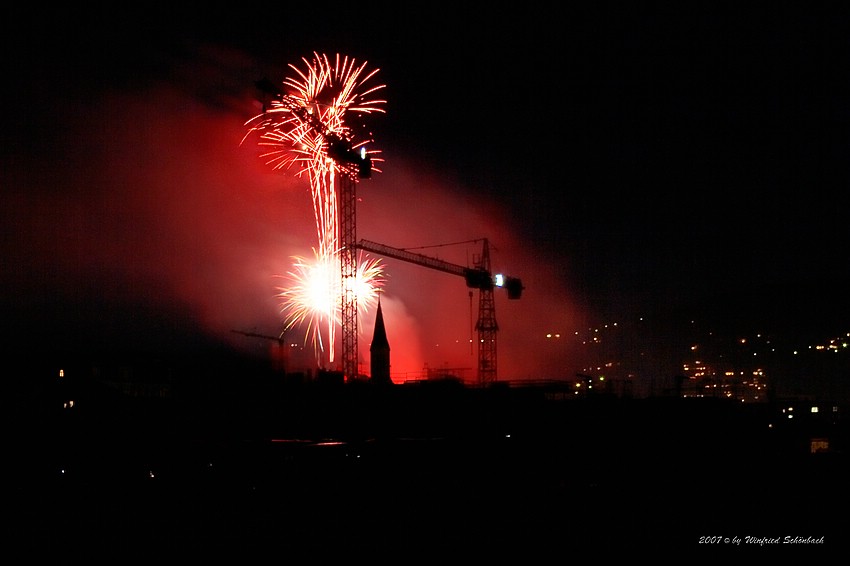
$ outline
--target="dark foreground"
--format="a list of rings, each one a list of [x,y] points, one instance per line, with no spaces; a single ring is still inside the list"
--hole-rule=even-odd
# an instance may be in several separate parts
[[[141,407],[131,404],[85,414],[40,414],[38,419],[20,418],[7,446],[6,534],[14,552],[31,563],[46,558],[117,563],[166,559],[186,561],[324,563],[337,558],[387,563],[473,562],[562,563],[577,559],[577,551],[591,550],[601,556],[695,556],[710,552],[824,552],[847,548],[848,466],[844,450],[813,454],[806,450],[806,435],[768,424],[775,417],[768,409],[746,412],[721,404],[677,400],[552,402],[538,396],[501,393],[482,399],[458,391],[442,393],[291,395],[273,412],[266,403],[241,407]],[[823,538],[823,544],[798,542]]]

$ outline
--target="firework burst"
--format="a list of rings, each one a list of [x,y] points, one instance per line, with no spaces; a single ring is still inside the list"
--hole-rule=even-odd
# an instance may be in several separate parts
[[[286,330],[298,326],[303,326],[305,343],[311,342],[319,363],[326,347],[321,328],[333,329],[340,324],[339,299],[342,293],[342,280],[338,264],[333,257],[322,256],[314,249],[314,256],[311,260],[298,256],[293,257],[293,268],[285,277],[285,285],[277,288],[278,296],[282,301],[281,312],[284,316]],[[358,310],[360,315],[376,301],[384,280],[383,266],[379,260],[361,257],[353,283],[358,300]],[[332,333],[328,341],[328,348],[332,343]]]
[[[263,113],[247,121],[248,131],[242,141],[253,133],[259,136],[259,144],[264,150],[261,156],[274,169],[292,170],[299,178],[306,173],[309,178],[319,247],[314,248],[314,262],[300,257],[294,258],[294,268],[289,274],[290,286],[278,289],[287,328],[297,325],[306,325],[305,338],[313,343],[318,358],[327,351],[330,363],[334,361],[334,336],[340,317],[342,291],[340,267],[339,207],[336,186],[340,175],[352,175],[350,168],[331,157],[336,143],[343,142],[347,148],[369,157],[371,170],[380,171],[373,164],[381,161],[378,151],[368,148],[369,136],[359,138],[345,120],[350,115],[357,117],[385,110],[380,106],[386,102],[373,96],[385,86],[368,86],[378,69],[367,71],[366,63],[357,64],[354,59],[337,55],[333,62],[325,55],[315,53],[311,61],[303,57],[304,69],[290,64],[293,75],[284,79],[282,93]],[[358,310],[374,302],[381,279],[382,265],[375,261],[359,262],[355,281]],[[322,326],[327,339],[322,338]]]

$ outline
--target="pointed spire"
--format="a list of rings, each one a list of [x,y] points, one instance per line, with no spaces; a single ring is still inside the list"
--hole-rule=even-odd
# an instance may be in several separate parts
[[[390,348],[385,328],[381,304],[380,294],[378,300],[374,332],[372,342],[370,346],[371,360],[371,379],[373,383],[391,383],[390,372]]]
[[[389,351],[389,345],[383,318],[380,295],[379,295],[378,299],[375,325],[372,343],[370,347],[370,351],[374,351],[377,348],[385,348]]]

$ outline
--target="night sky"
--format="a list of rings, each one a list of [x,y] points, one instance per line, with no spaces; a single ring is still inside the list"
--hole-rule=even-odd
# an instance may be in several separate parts
[[[527,290],[518,302],[497,295],[500,378],[572,377],[582,364],[576,343],[553,344],[544,336],[643,318],[677,337],[676,326],[694,320],[734,333],[761,330],[809,337],[847,332],[848,292],[846,189],[850,180],[850,47],[847,8],[832,4],[598,3],[580,8],[531,3],[476,10],[454,3],[369,5],[351,2],[343,9],[314,4],[213,7],[199,13],[171,6],[3,9],[2,206],[0,313],[6,343],[20,355],[111,351],[190,352],[218,345],[265,353],[269,345],[232,333],[233,329],[276,335],[282,324],[275,292],[294,255],[308,255],[316,237],[307,181],[265,167],[255,146],[241,143],[247,121],[260,111],[256,80],[279,82],[314,52],[347,55],[378,70],[387,114],[369,117],[383,170],[358,185],[358,237],[412,249],[466,266],[482,244],[437,245],[488,238],[493,269],[521,278]],[[424,367],[475,368],[469,344],[476,308],[461,278],[386,259],[388,277],[382,302],[395,374],[420,372]],[[374,312],[361,317],[360,354],[366,368]]]

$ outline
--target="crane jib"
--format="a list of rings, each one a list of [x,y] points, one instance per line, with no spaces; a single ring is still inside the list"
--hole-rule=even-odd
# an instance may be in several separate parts
[[[486,269],[479,267],[471,268],[451,263],[435,258],[363,239],[361,239],[356,247],[361,250],[423,266],[464,277],[467,287],[484,290],[492,290],[494,286],[504,287],[507,291],[509,299],[519,299],[524,288],[520,279],[513,277],[499,277],[500,283],[496,284],[496,278]]]

